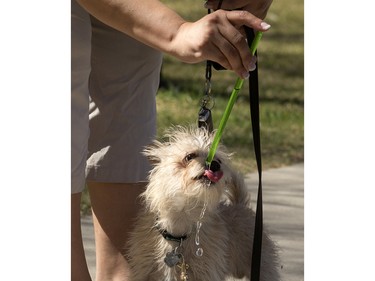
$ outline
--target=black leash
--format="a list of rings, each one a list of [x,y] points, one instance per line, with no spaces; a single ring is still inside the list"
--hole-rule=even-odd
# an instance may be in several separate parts
[[[253,246],[251,273],[251,281],[258,281],[260,278],[261,256],[263,227],[263,214],[262,191],[262,166],[261,153],[260,130],[259,105],[259,96],[258,73],[258,63],[256,63],[256,69],[250,73],[249,82],[250,109],[254,149],[257,165],[259,182],[258,183],[258,189],[256,213],[255,222]],[[254,39],[254,31],[246,26],[245,29],[249,46]]]

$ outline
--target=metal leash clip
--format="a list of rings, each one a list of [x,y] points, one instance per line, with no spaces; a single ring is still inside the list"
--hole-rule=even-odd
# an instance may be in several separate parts
[[[212,62],[208,61],[207,60],[206,69],[206,76],[205,89],[205,93],[202,99],[201,100],[201,107],[198,114],[198,127],[202,127],[207,129],[210,132],[214,131],[213,130],[213,125],[211,109],[214,107],[214,100],[211,95],[211,74]]]

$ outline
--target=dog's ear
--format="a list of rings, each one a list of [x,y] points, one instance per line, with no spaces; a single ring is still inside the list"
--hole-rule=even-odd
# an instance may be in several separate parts
[[[161,158],[158,156],[158,152],[160,148],[160,144],[162,144],[158,142],[154,142],[148,145],[147,145],[143,151],[143,153],[147,158],[149,162],[153,165],[159,164],[161,162]]]

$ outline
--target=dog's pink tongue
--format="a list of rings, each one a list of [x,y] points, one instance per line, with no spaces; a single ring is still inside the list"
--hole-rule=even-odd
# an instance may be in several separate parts
[[[211,181],[216,183],[217,182],[222,178],[223,174],[223,172],[222,171],[218,171],[214,172],[211,170],[207,170],[209,169],[205,170],[204,175],[205,176]]]

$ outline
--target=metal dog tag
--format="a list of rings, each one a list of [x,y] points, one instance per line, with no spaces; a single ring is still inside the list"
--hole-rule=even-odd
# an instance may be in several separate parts
[[[175,266],[182,261],[182,254],[173,252],[168,252],[166,255],[165,259],[164,257],[164,261],[169,267],[173,267]]]
[[[212,119],[211,110],[203,106],[200,110],[198,114],[198,127],[202,127],[206,128],[209,132],[212,132],[213,128],[213,123]]]

